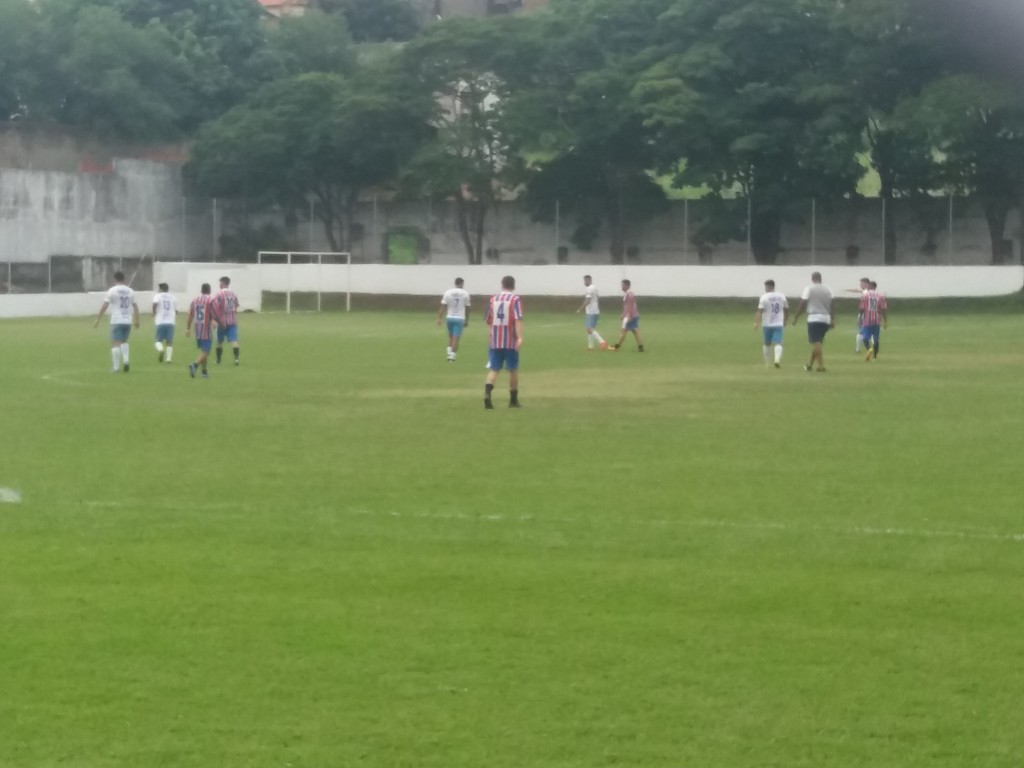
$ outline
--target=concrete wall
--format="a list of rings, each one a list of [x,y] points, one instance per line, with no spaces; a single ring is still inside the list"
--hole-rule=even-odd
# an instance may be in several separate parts
[[[317,292],[425,296],[439,297],[459,275],[465,279],[467,288],[474,296],[498,291],[502,275],[512,272],[517,280],[517,290],[524,296],[581,296],[583,270],[573,266],[523,266],[512,270],[500,265],[455,268],[448,266],[350,265],[275,265],[223,264],[215,266],[176,262],[156,264],[154,282],[167,282],[183,302],[198,293],[201,282],[215,283],[222,274],[230,276],[244,310],[259,310],[262,292]],[[781,292],[795,298],[810,281],[809,267],[715,267],[635,266],[631,267],[596,267],[588,270],[605,298],[619,296],[619,280],[628,276],[639,297],[728,297],[755,298],[763,292],[763,281],[771,276]],[[1024,289],[1024,266],[1002,267],[883,267],[870,270],[870,275],[890,298],[973,297],[1007,295]],[[104,299],[104,292],[73,294],[0,294],[0,318],[91,315],[97,312]],[[846,288],[856,288],[864,269],[848,267],[822,269],[824,282],[838,294]],[[138,291],[135,296],[144,315],[152,302],[152,291]]]
[[[222,236],[271,224],[295,250],[330,250],[319,221],[309,222],[304,210],[295,219],[280,212],[256,215],[242,202],[184,197],[179,165],[148,160],[118,159],[94,172],[0,168],[0,282],[5,282],[5,263],[44,264],[52,257],[141,258],[223,261]],[[979,265],[992,263],[991,246],[983,212],[970,200],[935,200],[924,213],[904,202],[891,204],[884,214],[880,200],[853,200],[829,207],[795,199],[784,221],[778,265],[819,264],[868,268],[882,264],[883,220],[896,228],[896,258],[901,265]],[[352,253],[362,262],[386,262],[388,235],[396,231],[415,232],[425,245],[421,258],[424,263],[460,265],[467,262],[452,201],[423,200],[410,202],[364,201],[357,209],[358,236],[352,244]],[[589,250],[581,250],[570,242],[576,224],[572,216],[549,211],[550,223],[534,221],[519,201],[501,202],[486,218],[485,245],[490,263],[518,266],[556,264],[560,246],[567,251],[566,264],[609,264],[608,233],[601,232]],[[627,236],[627,245],[636,252],[630,264],[746,265],[752,262],[745,242],[734,241],[698,249],[693,240],[710,205],[705,201],[676,201],[662,215],[636,226]],[[1010,263],[1021,263],[1021,221],[1014,211],[1006,228]],[[258,244],[244,243],[232,258],[254,257],[257,249],[268,246],[260,235]],[[67,147],[57,144],[52,160],[64,164]]]

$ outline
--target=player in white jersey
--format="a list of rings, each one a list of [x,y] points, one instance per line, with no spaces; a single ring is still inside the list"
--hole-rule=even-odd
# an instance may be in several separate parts
[[[446,320],[448,334],[447,361],[452,363],[456,360],[459,343],[464,328],[468,326],[470,310],[470,294],[463,288],[464,282],[462,278],[455,278],[454,287],[447,290],[442,297],[437,319],[437,325],[441,325],[442,319]]]
[[[783,351],[783,330],[788,318],[788,302],[785,296],[775,290],[775,282],[770,279],[764,282],[765,292],[760,299],[755,315],[754,324],[755,329],[761,326],[763,333],[763,355],[766,366],[772,362],[772,353],[774,347],[774,368],[780,368]]]
[[[154,294],[152,312],[155,324],[155,347],[158,354],[158,361],[170,363],[172,359],[177,303],[176,299],[169,291],[169,285],[165,283],[159,283],[159,293]]]
[[[134,291],[126,284],[123,272],[117,271],[114,275],[115,284],[108,291],[94,324],[97,328],[105,312],[110,308],[110,332],[113,372],[129,372],[129,348],[128,341],[132,325],[140,328],[139,309],[134,297]]]
[[[598,289],[592,283],[591,275],[584,275],[585,292],[581,306],[577,309],[577,313],[585,312],[585,326],[587,333],[588,351],[595,350],[595,342],[602,351],[607,349],[607,344],[596,329],[599,317],[599,296]]]

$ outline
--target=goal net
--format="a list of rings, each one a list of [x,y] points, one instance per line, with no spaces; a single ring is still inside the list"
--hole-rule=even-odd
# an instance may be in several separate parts
[[[259,251],[257,258],[264,297],[264,311],[282,310],[287,313],[295,311],[322,311],[327,297],[333,298],[343,296],[345,311],[351,311],[351,271],[352,257],[350,253],[341,252]]]

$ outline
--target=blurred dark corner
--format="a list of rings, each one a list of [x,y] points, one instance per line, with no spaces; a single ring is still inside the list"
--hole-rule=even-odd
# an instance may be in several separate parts
[[[963,53],[979,67],[994,74],[1012,78],[1024,78],[1024,0],[914,0],[925,14],[934,16],[948,32]]]

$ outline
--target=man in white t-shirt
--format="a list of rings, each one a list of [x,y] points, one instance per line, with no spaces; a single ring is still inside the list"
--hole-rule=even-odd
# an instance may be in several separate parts
[[[585,328],[587,332],[587,351],[593,351],[596,345],[602,350],[607,350],[607,343],[596,329],[599,318],[599,296],[598,289],[594,286],[590,274],[583,277],[585,289],[582,305],[577,309],[577,313],[585,312]]]
[[[96,328],[105,313],[110,307],[110,332],[113,372],[129,372],[129,348],[128,341],[132,325],[140,328],[139,309],[134,297],[134,291],[126,284],[123,272],[117,271],[114,275],[115,284],[108,291],[94,324]]]
[[[783,329],[788,318],[788,302],[785,296],[775,290],[774,280],[769,279],[764,282],[765,292],[760,299],[755,315],[754,325],[755,329],[760,326],[763,331],[763,355],[766,366],[772,362],[772,352],[774,346],[774,368],[780,368],[783,350]]]
[[[442,319],[446,319],[448,335],[447,361],[452,363],[456,360],[459,343],[464,328],[468,326],[471,299],[468,292],[463,288],[464,282],[462,278],[455,278],[454,287],[447,290],[442,297],[437,319],[437,325],[441,325]]]
[[[155,324],[155,347],[158,354],[158,362],[172,362],[173,346],[177,305],[176,299],[169,291],[169,285],[165,283],[159,283],[159,293],[154,294],[152,310]]]
[[[811,278],[813,283],[804,289],[799,307],[793,321],[794,326],[806,309],[807,318],[808,339],[813,348],[809,363],[804,366],[806,371],[825,372],[823,357],[823,340],[828,330],[835,327],[833,292],[821,283],[822,279],[820,272],[813,272]]]

